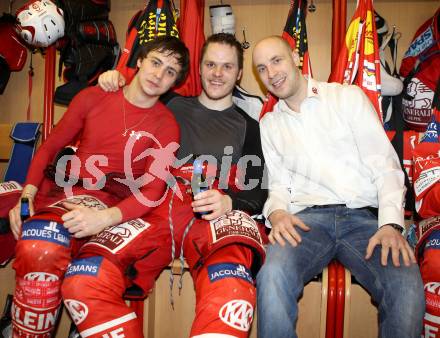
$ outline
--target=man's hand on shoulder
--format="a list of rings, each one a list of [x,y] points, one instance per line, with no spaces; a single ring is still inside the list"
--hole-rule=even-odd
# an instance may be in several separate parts
[[[372,255],[374,250],[377,245],[381,245],[381,265],[387,266],[388,256],[391,250],[391,255],[394,266],[399,267],[400,265],[400,261],[399,257],[401,254],[405,266],[409,266],[416,263],[416,261],[413,250],[400,232],[391,225],[386,224],[380,227],[378,231],[370,238],[365,257],[368,260]]]
[[[119,71],[115,70],[110,70],[101,74],[98,79],[98,84],[100,88],[107,92],[112,92],[116,91],[121,87],[125,85],[126,81],[124,77]]]
[[[268,237],[271,244],[279,243],[281,246],[285,246],[287,240],[292,246],[296,247],[302,241],[301,237],[295,227],[299,227],[301,229],[309,232],[310,228],[302,222],[300,218],[296,216],[291,214],[284,210],[275,210],[270,214],[268,218],[272,226],[272,229]]]

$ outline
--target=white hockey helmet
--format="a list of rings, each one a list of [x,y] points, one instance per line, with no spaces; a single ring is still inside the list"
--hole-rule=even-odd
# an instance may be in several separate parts
[[[235,17],[232,11],[232,7],[229,5],[214,5],[209,7],[211,23],[212,34],[220,33],[224,33],[235,34]]]
[[[54,43],[58,39],[64,36],[64,32],[65,24],[62,10],[49,0],[35,0],[28,3],[17,11],[17,19],[19,23],[17,27],[18,32],[25,41],[30,45],[38,47],[46,47]]]

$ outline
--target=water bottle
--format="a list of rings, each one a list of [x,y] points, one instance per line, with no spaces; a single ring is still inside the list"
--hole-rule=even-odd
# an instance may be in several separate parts
[[[22,198],[21,199],[20,216],[22,221],[24,221],[28,218],[30,217],[29,199],[26,197],[24,197]]]
[[[209,188],[208,184],[204,175],[203,174],[203,162],[197,158],[196,158],[193,163],[193,169],[191,182],[191,186],[193,197],[199,193],[208,190]],[[207,214],[210,212],[196,212],[196,217],[200,218],[201,215]]]

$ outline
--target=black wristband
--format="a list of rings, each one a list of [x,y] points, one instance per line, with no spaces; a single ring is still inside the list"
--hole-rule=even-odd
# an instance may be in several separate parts
[[[383,226],[390,226],[396,230],[400,233],[402,234],[403,233],[405,229],[401,225],[394,223],[388,223]]]

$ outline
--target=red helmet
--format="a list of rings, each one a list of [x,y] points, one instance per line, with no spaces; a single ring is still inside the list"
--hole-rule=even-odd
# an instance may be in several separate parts
[[[15,19],[12,15],[4,14],[0,19],[0,56],[2,56],[8,65],[10,71],[20,71],[23,67],[26,61],[27,55],[27,50],[23,43],[20,41],[19,37],[16,32],[14,27]]]

